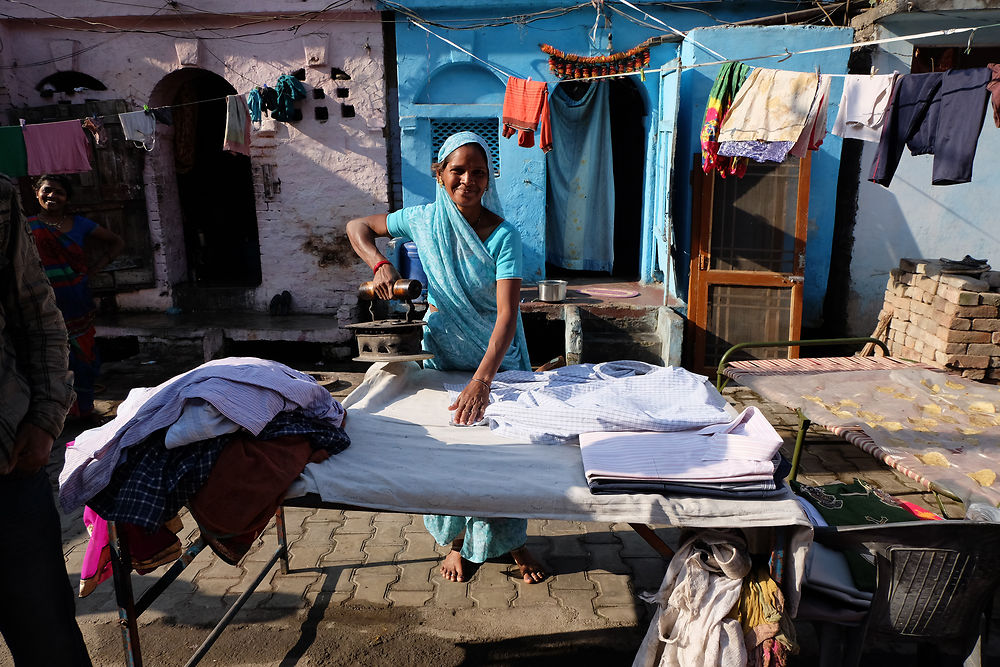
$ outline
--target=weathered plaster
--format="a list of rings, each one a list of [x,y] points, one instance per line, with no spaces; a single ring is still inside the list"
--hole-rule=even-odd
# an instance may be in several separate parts
[[[198,49],[182,49],[187,62],[196,57],[197,67],[225,78],[240,94],[259,84],[274,85],[279,75],[305,67],[308,98],[297,103],[303,114],[301,122],[272,124],[272,132],[252,133],[251,166],[254,182],[262,273],[262,285],[249,291],[249,308],[265,312],[273,294],[291,290],[295,312],[327,313],[346,323],[352,319],[357,284],[369,276],[367,269],[347,248],[344,226],[352,217],[387,211],[385,84],[380,17],[370,2],[353,3],[352,11],[317,15],[310,20],[277,18],[272,3],[207,0],[199,5],[209,11],[239,12],[242,18],[162,12],[154,17],[135,3],[105,5],[102,14],[94,3],[52,2],[54,12],[106,16],[109,10],[119,14],[108,22],[123,30],[109,33],[65,30],[76,22],[45,21],[54,27],[23,21],[0,21],[5,48],[0,55],[0,105],[34,106],[58,102],[61,98],[42,99],[33,88],[39,79],[63,68],[62,63],[38,64],[51,59],[49,43],[70,35],[79,42],[78,69],[106,83],[108,91],[89,91],[62,99],[124,99],[134,106],[166,104],[171,101],[178,69],[178,41],[189,46],[198,27]],[[154,250],[155,288],[120,294],[117,301],[122,309],[163,310],[172,305],[174,285],[185,280],[187,269],[173,164],[171,127],[158,125],[157,145],[147,158],[144,174],[150,231]],[[293,14],[321,10],[325,2],[297,2]],[[242,28],[247,13],[266,10],[265,22]],[[330,67],[338,67],[350,75],[350,81],[332,81]],[[312,110],[319,105],[329,108],[328,121],[317,121]],[[326,66],[307,62],[307,53],[325,53]],[[354,118],[341,117],[340,101],[354,106]],[[349,96],[341,101],[332,94],[336,86],[348,88]],[[312,99],[312,88],[324,88],[326,99]],[[265,172],[270,196],[265,198]],[[289,31],[302,23],[295,36]]]

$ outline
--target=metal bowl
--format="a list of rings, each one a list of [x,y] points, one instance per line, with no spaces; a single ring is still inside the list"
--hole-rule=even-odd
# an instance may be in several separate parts
[[[539,300],[547,302],[562,302],[566,297],[567,285],[567,281],[561,280],[542,280],[538,282]]]

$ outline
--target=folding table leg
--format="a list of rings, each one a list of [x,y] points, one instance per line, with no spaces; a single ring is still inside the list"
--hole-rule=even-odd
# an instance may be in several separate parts
[[[280,504],[275,514],[276,533],[279,546],[280,560],[279,566],[281,574],[286,575],[289,573],[289,568],[287,542],[285,527],[285,521],[283,508]]]
[[[805,417],[801,410],[797,409],[796,412],[798,417],[799,427],[796,435],[796,439],[790,473],[787,478],[790,481],[794,481],[797,476],[798,468],[800,461],[801,451],[804,445],[805,435],[811,425],[811,421]]]
[[[119,615],[119,624],[122,636],[124,650],[128,667],[142,667],[141,651],[137,629],[137,618],[131,581],[132,561],[125,535],[119,535],[114,521],[107,521],[111,561],[116,599]]]
[[[674,555],[674,551],[666,544],[662,541],[648,525],[636,523],[627,524],[654,549],[667,560],[671,559]]]

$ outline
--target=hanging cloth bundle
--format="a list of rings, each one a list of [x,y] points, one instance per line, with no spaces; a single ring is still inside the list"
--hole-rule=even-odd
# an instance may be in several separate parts
[[[745,174],[748,162],[746,158],[731,158],[718,155],[719,144],[718,139],[719,129],[729,109],[733,99],[751,71],[747,65],[736,61],[722,65],[710,92],[700,137],[702,152],[702,166],[704,173],[709,174],[714,169],[724,178],[728,175],[736,175],[739,179]]]
[[[294,100],[306,98],[306,92],[304,87],[300,81],[289,75],[282,75],[278,80],[275,88],[277,95],[277,101],[276,108],[271,114],[272,118],[284,122],[296,120],[295,115]]]

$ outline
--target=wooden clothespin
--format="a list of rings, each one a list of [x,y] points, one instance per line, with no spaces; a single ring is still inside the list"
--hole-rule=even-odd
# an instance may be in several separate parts
[[[873,77],[878,71],[878,69],[874,66],[873,65],[870,69],[870,77]]]

